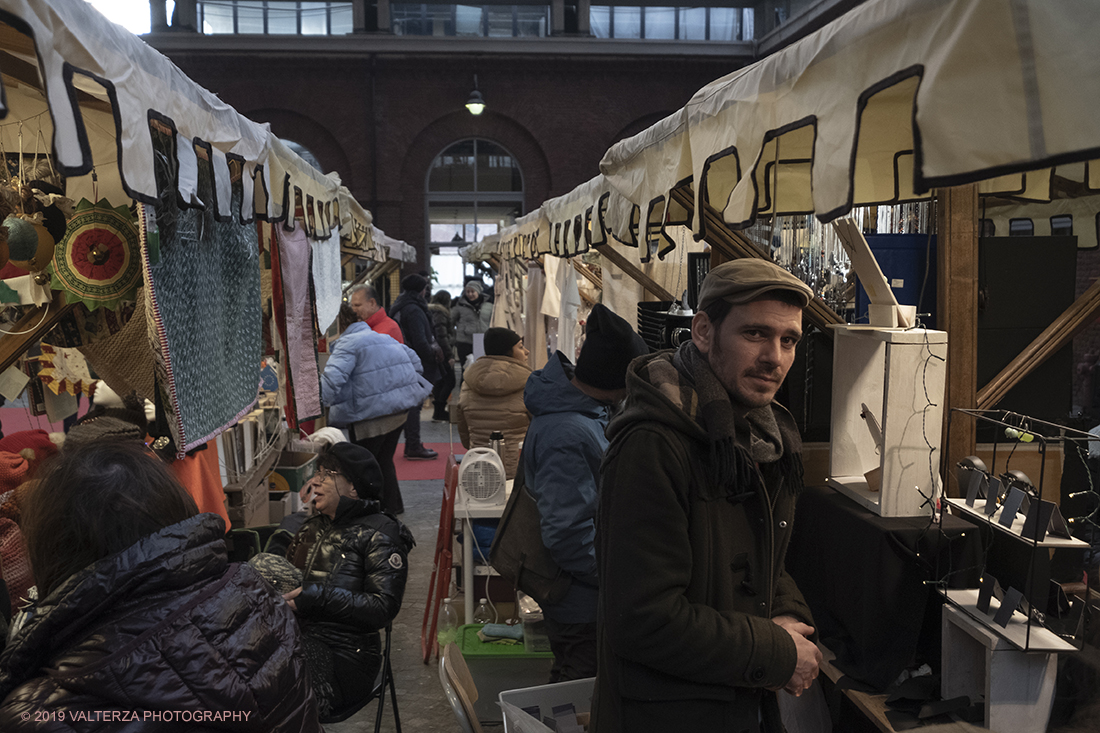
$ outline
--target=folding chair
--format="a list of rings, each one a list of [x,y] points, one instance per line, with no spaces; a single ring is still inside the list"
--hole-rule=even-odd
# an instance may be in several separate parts
[[[451,577],[453,557],[454,508],[458,477],[458,462],[453,454],[447,458],[442,502],[435,554],[424,611],[421,640],[423,663],[428,664],[433,652],[439,653],[436,633],[440,604],[447,592]]]
[[[375,733],[379,733],[382,721],[387,687],[390,694],[394,717],[396,733],[401,733],[401,727],[394,680],[391,663],[391,624],[384,629],[384,644],[383,661],[376,684],[370,695],[340,710],[335,711],[320,719],[321,724],[338,723],[349,718],[375,699],[379,700],[375,724]]]
[[[478,698],[476,686],[457,644],[451,642],[440,652],[440,680],[453,712],[463,733],[482,733],[482,729],[473,707]]]
[[[238,529],[230,529],[226,536],[229,562],[246,562],[261,551],[260,535],[253,529],[249,528],[242,528]]]

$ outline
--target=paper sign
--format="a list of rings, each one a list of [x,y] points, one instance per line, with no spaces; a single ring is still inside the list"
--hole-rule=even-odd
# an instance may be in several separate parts
[[[1013,614],[1023,597],[1022,592],[1015,588],[1009,588],[1001,602],[1000,606],[994,617],[994,622],[1003,628],[1007,626]]]
[[[977,603],[977,610],[983,613],[989,613],[989,608],[993,593],[995,583],[995,579],[989,575],[983,575],[979,585],[979,593]]]
[[[0,374],[0,393],[7,401],[15,401],[22,393],[29,381],[29,377],[19,368],[15,365],[13,365]]]
[[[968,481],[966,499],[966,505],[973,507],[976,500],[982,488],[983,484],[987,484],[987,477],[983,472],[977,471],[968,471]]]
[[[985,514],[991,516],[994,514],[998,506],[998,500],[1001,494],[1003,487],[999,479],[991,476],[989,480],[986,496]]]
[[[1042,501],[1032,502],[1026,517],[1021,533],[1022,537],[1039,542],[1044,540],[1054,512],[1056,507],[1052,502]]]
[[[1025,497],[1024,492],[1014,486],[1009,492],[1003,506],[999,522],[1003,526],[1010,528]]]

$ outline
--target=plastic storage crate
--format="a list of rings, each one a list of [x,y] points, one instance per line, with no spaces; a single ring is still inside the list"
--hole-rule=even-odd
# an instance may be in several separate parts
[[[578,714],[591,712],[591,705],[594,688],[595,678],[581,679],[520,689],[509,690],[500,692],[498,698],[501,703],[507,702],[521,709],[539,707],[539,721],[552,716],[553,707],[560,705],[571,703]],[[514,730],[507,716],[504,716],[504,733]]]
[[[553,653],[529,653],[522,644],[510,645],[483,643],[477,635],[483,624],[467,624],[459,627],[456,641],[478,690],[478,700],[474,706],[477,719],[488,722],[501,721],[501,712],[496,700],[502,691],[519,687],[543,684],[548,680],[553,660]]]

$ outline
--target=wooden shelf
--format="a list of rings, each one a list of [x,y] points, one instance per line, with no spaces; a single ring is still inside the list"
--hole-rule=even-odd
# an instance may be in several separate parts
[[[287,439],[287,433],[283,432],[276,440],[272,447],[244,476],[233,483],[223,487],[226,493],[237,491],[247,491],[252,489],[268,476],[281,454]]]
[[[996,598],[991,599],[988,615],[977,609],[978,589],[965,589],[941,591],[950,603],[1021,651],[1064,653],[1075,652],[1079,649],[1073,644],[1036,623],[1029,624],[1026,616],[1018,611],[1014,612],[1007,626],[1003,628],[992,621],[1000,605]]]
[[[1047,536],[1044,540],[1037,543],[1032,539],[1022,535],[1025,518],[1022,514],[1017,514],[1010,528],[999,523],[999,517],[1004,508],[998,508],[992,516],[987,516],[984,511],[987,503],[985,499],[977,499],[973,507],[967,505],[964,499],[958,498],[946,498],[947,504],[965,514],[1002,532],[1013,536],[1034,547],[1059,548],[1072,548],[1087,549],[1089,544],[1077,539]]]

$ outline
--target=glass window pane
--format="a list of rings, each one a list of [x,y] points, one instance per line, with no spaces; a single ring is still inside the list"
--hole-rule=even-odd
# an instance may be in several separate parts
[[[454,36],[455,32],[454,19],[455,5],[427,5],[427,16],[428,28],[427,35],[440,36]]]
[[[234,7],[219,3],[200,3],[198,10],[201,19],[203,34],[213,34],[234,33],[233,16]]]
[[[293,35],[298,33],[298,10],[295,2],[268,2],[268,33]]]
[[[430,202],[428,208],[430,235],[432,244],[457,245],[476,241],[476,233],[475,224],[477,216],[475,204],[470,203]]]
[[[517,36],[522,37],[544,37],[548,35],[549,19],[549,6],[513,6],[517,14]]]
[[[679,8],[680,15],[679,38],[685,40],[706,40],[706,8]]]
[[[1050,217],[1050,232],[1052,236],[1073,236],[1073,219],[1072,215],[1057,215]]]
[[[645,37],[649,39],[675,39],[676,7],[646,7],[645,12]]]
[[[597,38],[610,38],[610,7],[606,6],[597,6],[593,5],[590,9],[590,27],[592,35]]]
[[[352,8],[351,4],[343,3],[332,5],[330,12],[331,34],[336,35],[347,34],[353,32],[353,21]]]
[[[460,36],[482,36],[482,8],[477,6],[457,5],[455,8],[455,35]]]
[[[641,38],[641,7],[613,7],[613,32],[615,38]]]
[[[522,191],[522,185],[521,176],[513,158],[502,147],[481,139],[478,143],[477,154],[478,167],[477,174],[477,190],[482,192],[493,191]]]
[[[514,33],[513,28],[513,6],[486,6],[485,11],[487,16],[488,34],[489,37],[513,37]]]
[[[261,34],[265,33],[264,22],[264,10],[262,0],[241,0],[236,3],[237,19],[237,33],[246,34]]]
[[[301,24],[302,34],[307,35],[327,35],[328,31],[328,22],[327,17],[328,13],[327,2],[322,2],[315,1],[311,2],[301,2]]]
[[[742,11],[742,27],[741,40],[751,40],[755,39],[754,19],[755,14],[753,8],[744,8]]]
[[[429,177],[428,191],[474,191],[474,140],[466,140],[453,145],[436,158],[433,162]]]
[[[424,6],[418,3],[394,3],[391,7],[393,31],[397,35],[430,35],[430,26],[427,21]]]
[[[740,9],[726,8],[710,8],[710,33],[709,37],[711,41],[734,41],[739,39]]]
[[[1034,236],[1034,226],[1031,218],[1014,218],[1009,221],[1009,236]]]
[[[446,246],[441,246],[438,254],[433,254],[431,258],[431,266],[435,273],[437,280],[434,291],[445,290],[454,296],[462,292],[464,281],[464,263],[456,247]]]

